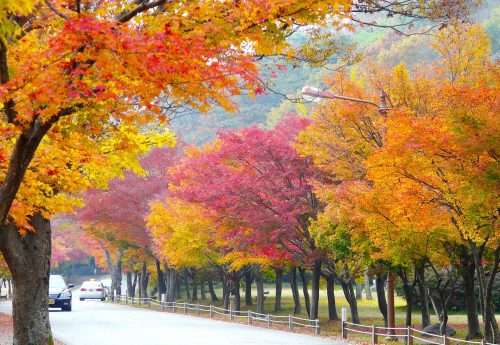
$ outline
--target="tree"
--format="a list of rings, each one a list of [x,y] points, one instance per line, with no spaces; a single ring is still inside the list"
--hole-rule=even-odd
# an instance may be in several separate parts
[[[485,325],[485,337],[490,340],[493,334],[498,338],[498,327],[495,317],[487,303],[492,300],[484,294],[494,279],[498,267],[495,229],[498,215],[494,206],[498,197],[498,192],[492,182],[492,172],[497,170],[496,144],[498,140],[498,125],[494,119],[497,106],[494,100],[498,85],[498,71],[489,61],[489,43],[484,33],[476,24],[451,27],[438,36],[434,45],[441,55],[432,72],[421,67],[424,72],[411,74],[403,67],[399,65],[394,71],[396,83],[392,86],[400,91],[390,93],[391,102],[404,110],[393,114],[385,124],[387,145],[370,157],[369,169],[376,174],[375,185],[381,186],[397,196],[397,209],[405,212],[399,216],[406,218],[410,209],[418,210],[412,223],[429,234],[432,227],[438,226],[440,234],[446,233],[450,241],[468,249],[459,249],[459,260],[466,266],[460,269],[467,289],[466,300],[469,323],[469,339],[480,335],[474,289],[474,269],[476,270],[479,289],[479,300]],[[486,267],[481,258],[483,254],[489,256],[491,272],[488,279],[483,273]],[[414,203],[411,208],[403,207],[407,202]],[[419,92],[424,84],[427,92]],[[441,98],[435,99],[434,94],[440,94]]]
[[[129,268],[135,271],[133,267],[139,257],[145,260],[152,255],[151,243],[146,226],[145,218],[149,210],[149,203],[166,193],[167,186],[166,173],[168,167],[175,163],[179,156],[178,148],[158,148],[153,150],[139,160],[144,171],[140,176],[132,172],[127,172],[123,178],[116,178],[110,181],[106,191],[95,189],[85,192],[85,207],[78,211],[78,221],[89,234],[94,237],[106,242],[118,252],[117,264],[113,264],[109,252],[110,247],[106,250],[108,270],[116,273],[112,275],[112,293],[117,289],[117,295],[121,293],[120,285],[122,280],[121,275],[121,269],[117,269],[129,248],[137,249],[132,252],[136,259],[129,262],[133,265]],[[142,273],[141,277],[145,279],[146,275]],[[161,268],[157,273],[161,276]],[[138,256],[138,251],[143,253]]]
[[[327,204],[324,215],[330,221],[345,221],[354,231],[351,235],[363,236],[373,245],[372,258],[376,260],[385,259],[397,268],[404,282],[409,282],[406,269],[417,271],[429,266],[443,283],[434,289],[440,293],[443,332],[446,325],[446,302],[450,298],[443,295],[445,285],[453,286],[461,247],[466,246],[476,265],[482,306],[491,300],[480,291],[491,283],[498,269],[497,247],[494,243],[497,212],[494,208],[498,195],[496,188],[492,185],[491,174],[496,169],[497,123],[492,123],[496,107],[492,97],[497,88],[498,72],[488,61],[488,42],[478,26],[451,27],[438,35],[434,44],[441,56],[433,65],[409,71],[401,64],[389,72],[373,65],[369,66],[370,76],[362,76],[356,90],[346,78],[336,79],[336,92],[364,99],[363,90],[383,89],[394,107],[387,118],[369,117],[369,110],[354,104],[323,104],[313,116],[313,123],[299,138],[301,154],[312,156],[314,162],[330,179],[318,185],[317,194]],[[477,313],[474,322],[474,291],[468,293],[472,298],[466,302],[470,307],[470,338],[478,335]],[[486,335],[497,332],[496,321],[490,310],[484,313],[487,331]],[[486,281],[482,272],[484,267],[479,258],[485,250],[491,261],[491,274]],[[405,290],[408,296],[408,316],[411,316],[412,285],[405,283]],[[444,270],[449,270],[448,278],[441,277]]]
[[[97,243],[85,233],[72,217],[61,215],[51,218],[52,236],[52,248],[51,267],[56,268],[66,261],[84,261],[92,252],[91,247],[95,247]]]
[[[321,258],[315,254],[316,247],[309,234],[310,217],[314,217],[320,206],[313,193],[309,180],[315,173],[310,167],[310,160],[299,157],[291,145],[293,139],[300,129],[305,127],[308,121],[294,117],[289,117],[273,130],[265,130],[253,127],[236,132],[220,133],[218,141],[202,150],[195,151],[178,166],[172,169],[172,191],[176,197],[201,204],[214,212],[232,226],[230,236],[226,235],[230,247],[240,259],[256,254],[266,256],[274,260],[273,255],[287,252],[293,262],[308,266],[313,266],[313,300],[311,318],[317,318],[317,307]],[[246,253],[249,255],[241,255],[236,253]]]
[[[356,211],[359,205],[348,197],[350,188],[359,188],[367,183],[365,162],[370,153],[382,145],[382,136],[376,125],[374,113],[375,109],[364,104],[340,101],[321,104],[313,112],[311,125],[298,135],[296,147],[300,155],[312,158],[314,164],[321,172],[313,183],[315,193],[326,206],[312,226],[312,236],[317,246],[326,252],[324,266],[329,275],[333,275],[341,283],[346,298],[349,303],[353,320],[358,321],[357,303],[352,286],[356,278],[370,263],[366,256],[371,252],[367,248],[362,224]],[[328,83],[334,85],[334,92],[357,98],[369,98],[366,91],[359,85],[347,78],[344,71],[330,78]]]

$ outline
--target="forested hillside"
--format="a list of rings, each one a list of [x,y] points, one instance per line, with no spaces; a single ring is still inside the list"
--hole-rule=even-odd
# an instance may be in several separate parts
[[[339,67],[334,56],[325,66],[311,66],[306,63],[267,61],[263,61],[261,65],[262,69],[272,68],[275,75],[267,80],[269,88],[261,90],[264,94],[258,95],[255,99],[245,95],[240,96],[233,99],[239,106],[235,113],[229,113],[220,108],[216,108],[207,114],[202,114],[198,112],[188,112],[172,122],[172,127],[180,140],[190,144],[199,145],[214,139],[218,130],[241,128],[246,126],[257,125],[271,128],[275,126],[285,114],[291,112],[299,114],[305,114],[309,106],[307,102],[300,104],[299,90],[306,84],[319,87],[325,87],[323,77]],[[437,58],[437,52],[430,47],[434,31],[427,32],[426,22],[421,21],[413,28],[413,32],[424,32],[420,34],[405,36],[395,30],[390,30],[380,27],[366,27],[353,33],[347,31],[335,33],[337,41],[346,43],[358,54],[366,59],[393,67],[403,61],[409,67],[423,61],[431,61]],[[500,5],[494,1],[485,1],[477,9],[469,20],[480,23],[490,37],[493,60],[500,58]],[[308,39],[306,34],[299,32],[290,37],[290,42],[298,44]],[[377,24],[381,25],[390,22],[388,18],[381,17]],[[354,63],[350,73],[355,77],[356,69],[361,67]],[[275,67],[280,64],[280,68]]]

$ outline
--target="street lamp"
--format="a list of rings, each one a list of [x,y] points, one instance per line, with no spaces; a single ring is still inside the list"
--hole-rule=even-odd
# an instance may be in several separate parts
[[[383,91],[381,93],[380,100],[380,104],[377,104],[371,101],[367,100],[342,96],[334,94],[328,91],[324,91],[314,87],[306,86],[302,88],[301,93],[306,101],[315,101],[322,98],[331,99],[337,99],[368,104],[377,107],[381,116],[385,118],[389,109],[386,103],[386,97]],[[387,288],[388,320],[388,328],[389,326],[388,334],[393,336],[395,325],[395,318],[394,295],[394,284],[395,278],[393,274],[389,274],[388,279]]]
[[[351,101],[361,103],[369,104],[373,106],[377,107],[381,115],[385,117],[389,109],[386,103],[386,97],[384,92],[381,92],[380,100],[380,104],[377,104],[371,101],[367,100],[336,95],[328,91],[323,91],[318,88],[307,86],[303,86],[301,93],[304,99],[308,101],[315,101],[322,98],[333,99],[337,99]]]

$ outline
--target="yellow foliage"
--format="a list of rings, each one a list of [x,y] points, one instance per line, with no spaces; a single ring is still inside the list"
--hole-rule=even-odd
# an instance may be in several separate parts
[[[217,250],[217,242],[215,234],[216,224],[210,217],[206,210],[197,205],[183,201],[178,199],[168,198],[165,203],[158,201],[151,205],[151,211],[147,218],[147,225],[152,234],[154,248],[157,255],[171,266],[181,269],[186,267],[199,268],[205,267],[209,261],[216,263],[219,257]]]

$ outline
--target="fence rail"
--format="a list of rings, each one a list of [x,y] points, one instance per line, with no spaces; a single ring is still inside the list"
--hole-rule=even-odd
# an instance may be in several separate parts
[[[444,345],[461,344],[470,344],[493,345],[495,344],[487,343],[484,339],[481,341],[470,341],[449,337],[446,335],[437,335],[429,333],[410,327],[384,327],[372,325],[365,325],[348,322],[346,308],[342,308],[341,332],[342,338],[347,339],[348,332],[369,335],[372,339],[372,344],[378,344],[378,337],[383,336],[395,340],[401,338],[403,339],[406,345],[413,345],[415,340],[420,344]]]
[[[112,300],[119,303],[123,301],[127,304],[147,305],[149,309],[153,305],[160,307],[162,311],[167,311],[175,313],[181,311],[185,314],[194,311],[197,316],[207,312],[212,319],[215,314],[227,317],[232,321],[237,318],[241,319],[245,318],[250,326],[254,323],[266,324],[270,328],[274,325],[287,325],[290,332],[295,327],[301,327],[314,329],[316,334],[320,334],[320,324],[318,319],[313,320],[297,317],[292,315],[284,316],[258,313],[250,310],[244,311],[235,311],[233,302],[232,300],[229,309],[222,308],[211,305],[203,305],[184,302],[166,302],[151,298],[143,298],[131,297],[127,295],[118,295]]]

